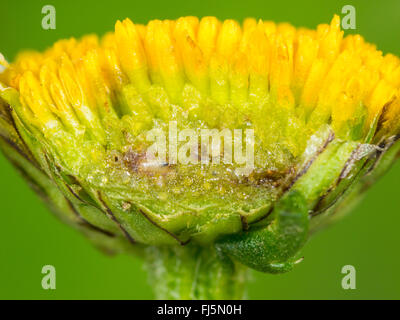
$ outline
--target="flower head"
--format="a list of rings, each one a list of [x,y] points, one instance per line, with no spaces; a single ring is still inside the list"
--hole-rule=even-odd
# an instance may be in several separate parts
[[[207,246],[217,241],[219,250],[253,268],[273,272],[285,271],[293,264],[295,255],[307,237],[309,217],[313,216],[311,227],[318,225],[338,211],[344,199],[370,181],[372,168],[392,162],[397,155],[400,130],[400,59],[391,54],[384,55],[359,35],[344,36],[340,28],[339,16],[335,16],[329,25],[323,24],[312,30],[247,18],[242,25],[233,20],[220,21],[213,17],[185,17],[174,20],[154,20],[145,25],[134,24],[128,19],[116,22],[115,31],[102,37],[86,36],[79,40],[73,38],[59,41],[43,53],[25,51],[9,66],[0,55],[0,63],[6,70],[0,74],[0,96],[4,118],[8,124],[3,124],[6,140],[17,141],[20,153],[40,172],[39,185],[45,181],[61,191],[50,201],[73,223],[80,219],[96,230],[145,245],[186,244],[189,240]],[[220,129],[254,129],[254,171],[246,176],[238,176],[235,163],[219,163],[207,166],[201,163],[179,164],[168,158],[163,165],[146,167],[147,133],[153,129],[167,129],[172,120],[180,130]],[[20,167],[28,164],[19,160]],[[389,158],[382,162],[383,154]]]

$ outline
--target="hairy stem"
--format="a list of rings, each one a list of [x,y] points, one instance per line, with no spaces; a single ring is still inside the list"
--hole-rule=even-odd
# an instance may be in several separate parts
[[[150,282],[153,288],[156,299],[165,299],[172,300],[183,299],[187,300],[216,299],[243,299],[244,287],[247,271],[245,267],[234,263],[229,258],[218,251],[213,247],[204,247],[193,245],[189,245],[184,247],[179,246],[153,247],[146,248],[146,267],[150,276]]]

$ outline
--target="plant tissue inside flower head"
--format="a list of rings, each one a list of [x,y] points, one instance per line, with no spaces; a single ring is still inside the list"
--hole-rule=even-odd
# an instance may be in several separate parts
[[[115,30],[99,38],[93,35],[59,41],[43,53],[23,51],[10,66],[1,59],[5,69],[0,76],[0,94],[5,104],[12,106],[23,139],[31,141],[33,157],[44,167],[58,173],[76,195],[84,189],[86,194],[130,214],[119,216],[128,233],[142,241],[148,241],[129,229],[138,211],[180,239],[197,238],[205,242],[222,233],[233,233],[242,229],[243,215],[250,224],[265,216],[288,183],[298,172],[308,154],[312,154],[325,139],[327,132],[344,141],[376,144],[400,131],[400,60],[391,54],[384,55],[358,35],[344,36],[340,28],[339,17],[335,16],[330,24],[321,24],[314,30],[294,27],[284,23],[247,19],[241,24],[233,20],[220,21],[213,17],[202,18],[186,17],[175,20],[153,20],[146,25],[134,24],[128,19],[116,23]],[[223,161],[223,149],[230,144],[223,140],[217,149],[203,146],[202,134],[207,129],[226,133],[232,142],[233,161]],[[147,138],[155,129],[164,140],[165,161],[149,165],[146,152],[155,143]],[[245,174],[237,174],[244,164],[234,160],[250,151],[249,132],[254,136],[252,171]],[[177,160],[169,151],[176,151],[192,157],[186,164]],[[216,151],[221,161],[197,162],[202,156],[211,157]],[[194,139],[188,146],[189,136],[184,133],[191,133]],[[111,228],[104,222],[103,229]],[[97,220],[87,214],[87,219]]]

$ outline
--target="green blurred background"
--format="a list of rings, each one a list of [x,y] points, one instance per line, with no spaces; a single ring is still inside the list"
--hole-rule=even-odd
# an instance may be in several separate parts
[[[152,293],[147,284],[147,276],[139,259],[129,256],[108,257],[98,251],[76,231],[60,223],[51,214],[7,161],[0,155],[0,222],[0,299],[152,299]],[[19,50],[27,48],[43,50],[59,38],[80,36],[87,33],[102,34],[113,29],[115,21],[127,17],[138,23],[144,23],[150,19],[176,18],[185,15],[207,16],[214,15],[221,19],[230,18],[241,20],[248,16],[270,20],[290,22],[296,26],[314,27],[320,23],[329,23],[334,13],[340,14],[344,5],[350,4],[356,7],[357,31],[385,53],[391,52],[400,56],[400,0],[370,1],[310,1],[262,0],[224,1],[208,0],[188,1],[167,0],[159,1],[150,0],[74,1],[2,0],[0,6],[0,50],[10,62]],[[313,237],[303,251],[305,259],[292,273],[276,276],[253,272],[248,294],[249,299],[400,299],[400,259],[398,247],[400,243],[400,161],[387,175],[368,192],[365,199],[355,211],[337,224]],[[357,269],[357,290],[343,290],[341,286],[341,267],[351,264]],[[46,264],[55,265],[57,273],[57,289],[45,291],[41,288],[42,268]],[[56,7],[56,30],[42,30],[41,25],[41,9],[46,3]]]

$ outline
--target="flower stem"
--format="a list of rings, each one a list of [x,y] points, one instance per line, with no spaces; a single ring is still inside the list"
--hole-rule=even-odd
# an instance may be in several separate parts
[[[178,246],[152,247],[146,248],[146,267],[150,275],[150,282],[153,288],[156,299],[178,300],[226,299],[242,299],[243,297],[247,270],[244,266],[236,264],[213,247],[205,247],[193,245],[188,245],[184,247]]]

